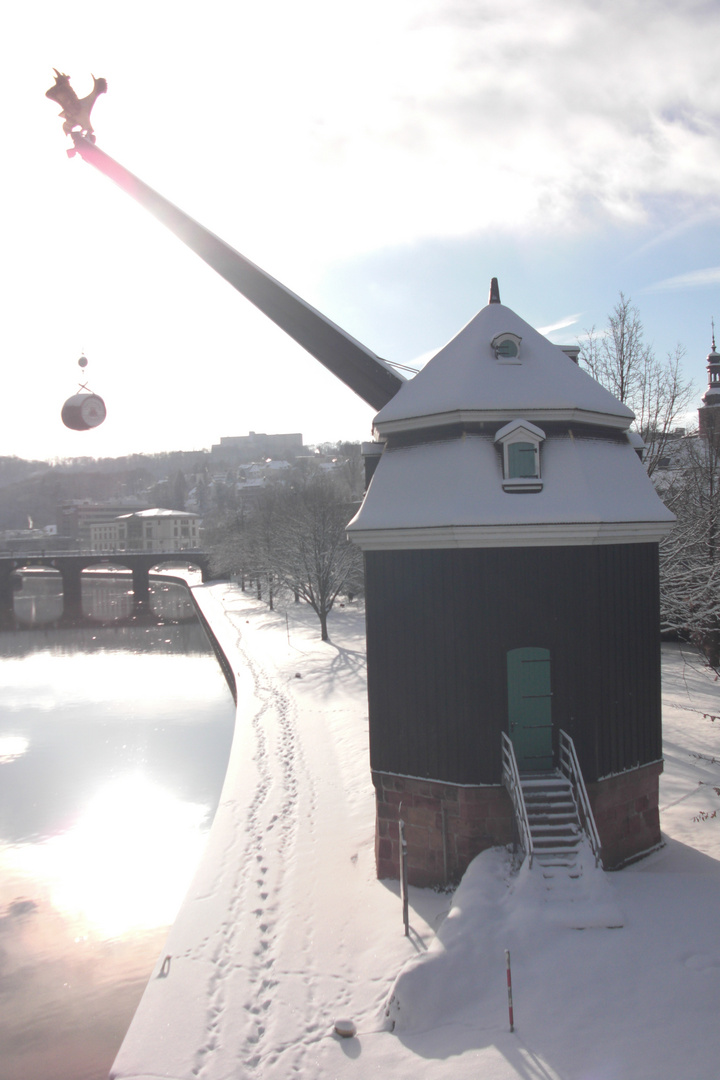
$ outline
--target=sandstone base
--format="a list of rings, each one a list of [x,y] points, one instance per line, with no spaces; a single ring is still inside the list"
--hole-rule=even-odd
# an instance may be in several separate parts
[[[461,787],[445,783],[372,772],[376,795],[376,865],[379,878],[400,878],[400,847],[398,823],[401,817],[405,824],[405,836],[408,852],[408,882],[423,887],[456,883],[474,857],[491,846],[510,843],[513,838],[513,818],[511,802],[503,786]]]
[[[604,868],[608,870],[618,869],[657,848],[661,843],[659,812],[659,778],[663,767],[662,762],[656,762],[586,785],[599,835]]]
[[[399,819],[404,820],[408,857],[408,882],[423,887],[457,883],[474,857],[489,847],[509,844],[515,839],[512,806],[508,794],[502,785],[470,787],[374,772],[372,776],[376,794],[376,864],[378,877],[398,879],[400,875]],[[661,842],[658,801],[658,783],[663,763],[657,762],[587,785],[588,792],[600,837],[604,869],[618,869],[657,848]]]

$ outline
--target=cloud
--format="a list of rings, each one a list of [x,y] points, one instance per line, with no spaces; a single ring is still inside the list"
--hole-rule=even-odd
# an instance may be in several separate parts
[[[720,283],[720,267],[709,267],[704,269],[692,271],[687,273],[667,278],[640,289],[640,293],[650,293],[669,290],[676,290],[712,286]]]
[[[582,313],[577,313],[563,318],[555,323],[542,327],[536,328],[540,334],[547,335],[575,324],[579,319]]]
[[[240,247],[283,272],[289,249],[313,263],[427,240],[486,232],[566,232],[600,226],[609,220],[636,223],[654,216],[654,200],[668,196],[692,206],[720,205],[717,182],[720,171],[720,89],[711,64],[697,62],[720,32],[720,7],[690,2],[681,6],[654,0],[575,0],[507,0],[501,5],[484,0],[371,0],[361,8],[316,0],[300,6],[281,0],[275,5],[213,4],[216,15],[192,47],[193,84],[204,91],[179,98],[166,88],[186,85],[188,42],[177,27],[161,70],[163,85],[153,93],[146,78],[112,85],[100,118],[121,160],[143,158],[158,162],[150,181],[183,205],[206,207],[208,170],[212,165],[213,200],[227,229],[227,206],[234,205]],[[116,66],[133,67],[139,46],[129,39],[117,43]],[[203,169],[188,159],[188,134],[202,131]],[[148,90],[152,93],[153,123],[139,130],[135,119],[147,108]],[[158,161],[157,132],[163,132],[162,161]],[[212,49],[204,50],[204,34],[212,34]],[[153,20],[151,42],[161,32]],[[275,229],[269,235],[268,209]]]
[[[313,264],[426,240],[484,233],[568,232],[601,226],[609,220],[634,223],[662,217],[656,203],[667,196],[691,210],[720,205],[720,89],[711,64],[697,61],[720,34],[720,7],[691,0],[681,6],[660,0],[542,0],[505,0],[368,0],[361,9],[324,0],[310,0],[303,6],[282,0],[272,5],[212,3],[202,23],[177,21],[157,73],[148,61],[167,32],[165,16],[148,10],[140,41],[132,17],[105,42],[100,61],[114,80],[97,116],[99,143],[128,163],[153,162],[148,181],[206,221],[209,177],[219,228],[228,229],[231,206],[240,248],[282,274],[289,270],[287,251],[301,252],[296,264]],[[176,89],[187,85],[187,57],[192,54],[193,86],[203,89],[178,99]],[[137,125],[151,99],[152,124]],[[191,135],[202,132],[197,158]]]
[[[353,72],[333,87],[333,103],[315,101],[313,112],[323,118],[315,127],[304,162],[307,200],[316,201],[311,189],[324,186],[325,210],[342,223],[342,240],[358,248],[396,245],[436,236],[459,236],[491,230],[520,234],[532,230],[570,232],[608,222],[641,223],[653,217],[658,200],[669,198],[685,212],[718,205],[720,97],[708,66],[696,63],[711,33],[720,31],[720,12],[694,6],[620,4],[547,0],[542,6],[518,1],[502,5],[463,1],[425,4],[422,15],[393,20],[379,55],[377,45],[369,47],[375,59],[372,72]]]

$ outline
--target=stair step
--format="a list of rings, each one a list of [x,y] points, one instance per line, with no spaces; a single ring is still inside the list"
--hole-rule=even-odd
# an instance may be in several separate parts
[[[529,792],[523,791],[523,796],[527,805],[541,805],[554,806],[561,805],[574,806],[575,804],[570,792],[563,791],[555,793],[541,792]]]
[[[553,802],[564,801],[573,802],[572,791],[570,788],[561,788],[550,790],[533,788],[529,789],[523,788],[523,794],[525,799],[529,801],[548,801]]]
[[[522,790],[527,797],[538,797],[555,798],[564,796],[571,797],[571,790],[570,786],[566,784],[560,785],[533,785],[521,784]]]
[[[528,811],[528,818],[531,828],[535,827],[542,828],[543,825],[574,825],[578,824],[578,814],[570,813],[548,813],[544,810],[535,814]]]
[[[520,782],[524,785],[566,785],[570,782],[567,777],[558,773],[547,774],[529,773],[524,774],[520,774]]]
[[[536,851],[543,851],[554,850],[556,851],[577,850],[579,842],[579,838],[575,836],[566,838],[558,836],[552,836],[550,837],[533,837],[533,846]]]

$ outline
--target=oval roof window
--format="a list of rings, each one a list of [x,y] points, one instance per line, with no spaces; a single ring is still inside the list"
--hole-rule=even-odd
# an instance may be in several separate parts
[[[501,333],[492,340],[491,345],[498,360],[517,360],[519,356],[520,352],[521,337],[512,333]]]

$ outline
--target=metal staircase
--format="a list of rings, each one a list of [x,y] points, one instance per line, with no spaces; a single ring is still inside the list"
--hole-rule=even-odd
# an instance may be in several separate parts
[[[536,859],[545,867],[564,867],[571,873],[579,864],[579,854],[582,847],[589,843],[597,867],[601,867],[600,842],[572,739],[563,731],[559,732],[559,769],[521,774],[518,770],[512,742],[505,733],[502,738],[503,762],[503,780],[512,800],[520,844],[528,860],[529,868]]]
[[[599,837],[572,739],[561,730],[558,737],[558,768],[547,772],[519,773],[511,739],[504,733],[502,738],[503,780],[513,804],[517,840],[525,858],[512,888],[516,900],[520,898],[525,911],[532,910],[539,921],[578,930],[593,927],[620,928],[624,920],[602,868]]]
[[[526,810],[535,861],[545,867],[557,866],[566,868],[571,871],[575,868],[582,836],[582,828],[570,781],[556,770],[551,772],[520,774],[520,783]]]

